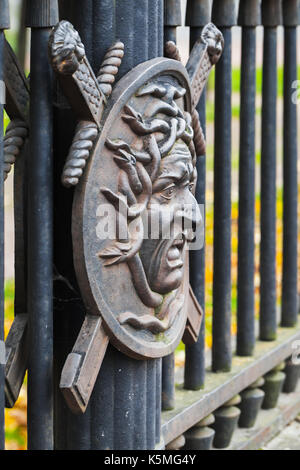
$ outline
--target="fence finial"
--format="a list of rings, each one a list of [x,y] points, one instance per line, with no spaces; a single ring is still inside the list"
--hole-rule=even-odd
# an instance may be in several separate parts
[[[212,13],[212,20],[215,25],[219,27],[231,27],[237,25],[237,2],[234,0],[213,0]]]
[[[26,0],[26,12],[25,23],[27,27],[38,28],[46,28],[54,26],[59,20],[58,13],[58,0]]]
[[[193,27],[203,27],[210,22],[211,16],[212,4],[210,0],[187,0],[186,19],[186,25]]]
[[[300,23],[300,0],[289,0],[288,2],[284,1],[282,5],[283,21],[284,26],[293,27],[297,27]]]
[[[282,0],[262,0],[262,6],[261,4],[262,12],[262,24],[267,27],[275,27],[282,24]]]
[[[261,0],[244,0],[239,2],[238,25],[243,26],[249,27],[253,27],[257,26],[261,24]]]

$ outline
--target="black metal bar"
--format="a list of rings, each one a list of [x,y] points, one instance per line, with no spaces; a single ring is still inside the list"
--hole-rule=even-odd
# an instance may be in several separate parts
[[[4,172],[3,163],[3,134],[4,130],[3,123],[3,115],[5,95],[4,82],[4,42],[5,44],[4,30],[10,28],[9,15],[9,3],[5,0],[1,0],[0,3],[0,450],[3,450],[5,445],[4,420],[4,408],[5,404],[4,391],[5,378],[4,377],[5,352],[4,337],[4,183],[3,176]]]
[[[152,387],[147,387],[146,394],[146,437],[147,449],[151,449],[155,447],[156,429],[155,411],[153,415],[153,410],[155,410],[156,394],[156,374],[155,361],[149,360],[147,363],[147,383],[152,383]]]
[[[162,410],[168,410],[174,408],[175,398],[175,363],[174,354],[170,354],[172,355],[167,356],[162,359]]]
[[[177,39],[176,35],[177,27],[181,26],[182,22],[181,13],[181,0],[164,0],[164,42],[172,41],[176,44]]]
[[[162,399],[162,360],[156,360],[156,414],[156,444],[159,444],[161,439],[161,421]]]
[[[161,375],[161,360],[137,361],[122,354],[113,347],[109,346],[100,370],[88,409],[91,426],[90,437],[90,449],[152,449],[160,439]],[[94,67],[105,54],[105,49],[102,45],[102,37],[108,47],[117,38],[125,44],[125,55],[117,77],[120,78],[139,63],[155,56],[162,55],[163,47],[163,0],[148,1],[144,0],[125,0],[109,1],[105,0],[94,5],[93,18],[109,15],[108,8],[116,9],[115,19],[110,17],[111,24],[116,26],[109,32],[111,38],[103,37],[109,33],[94,21],[92,25],[84,22],[80,24],[79,34],[84,26],[87,30],[93,26],[93,46],[90,52]],[[90,38],[90,31],[85,31],[85,37]]]
[[[254,307],[254,235],[255,213],[255,110],[256,88],[256,27],[260,22],[260,6],[258,1],[240,2],[239,23],[242,27],[241,79],[240,126],[240,141],[239,182],[239,207],[238,230],[238,280],[237,303],[237,354],[243,356],[252,355],[255,343]],[[249,10],[257,13],[249,18]]]
[[[190,282],[197,300],[202,308],[203,314],[202,324],[197,342],[195,344],[186,346],[185,351],[186,355],[184,375],[184,388],[192,390],[196,390],[204,386],[205,378],[205,248],[190,253]],[[211,2],[204,0],[193,0],[188,2],[187,6],[186,21],[187,25],[190,25],[190,50],[201,34],[202,28],[211,20]],[[198,176],[195,196],[198,203],[205,205],[206,177],[206,155],[198,155],[196,164]],[[206,106],[205,89],[197,106],[197,107],[203,131],[205,134]]]
[[[112,5],[111,0],[94,0],[93,5],[93,57],[92,64],[95,70],[99,70],[103,56],[106,50],[111,46],[112,38],[115,38],[115,9]],[[101,40],[98,33],[98,32],[100,30],[102,30]]]
[[[264,26],[263,85],[262,110],[262,131],[261,154],[261,231],[260,258],[260,340],[275,340],[277,327],[276,308],[276,193],[276,134],[277,84],[277,25],[281,23],[280,12],[281,1],[262,1],[262,22]]]
[[[172,354],[162,359],[162,410],[172,409],[174,405],[175,387],[175,378],[174,374],[175,368],[175,360],[173,352]],[[177,35],[176,37],[177,26],[181,26],[181,4],[180,0],[164,0],[164,42],[170,41],[177,42]]]
[[[22,67],[25,67],[25,62],[27,43],[27,32],[25,26],[25,22],[26,4],[25,0],[21,0],[20,6],[19,9],[19,28],[17,40],[17,55],[20,63]]]
[[[297,168],[297,102],[292,99],[293,85],[297,79],[297,26],[300,22],[300,5],[298,1],[283,2],[284,44],[284,153],[283,176],[284,180],[283,203],[283,261],[281,325],[288,327],[293,326],[297,323],[298,309],[298,299],[297,282],[298,268],[297,235],[298,228],[297,219],[298,219],[297,210],[298,189]]]
[[[213,326],[212,367],[214,371],[229,371],[231,367],[231,245],[231,81],[231,47],[232,39],[231,28],[235,23],[235,2],[217,0],[213,2],[212,21],[219,27],[224,37],[225,47],[221,58],[216,67],[215,82],[215,142],[214,165],[214,257],[213,306]]]
[[[59,383],[63,365],[75,342],[84,318],[85,311],[77,283],[73,265],[73,256],[71,232],[71,221],[73,192],[63,187],[61,183],[61,172],[74,134],[75,122],[74,113],[58,87],[55,99],[54,132],[54,256],[55,269],[54,296],[55,300],[54,323],[55,338],[54,347],[55,407],[55,449],[69,449],[86,450],[101,448],[102,434],[107,428],[112,426],[111,401],[113,396],[111,383],[109,379],[113,380],[113,373],[109,376],[105,365],[102,373],[106,379],[104,387],[101,373],[95,386],[94,396],[99,397],[99,401],[91,398],[91,402],[82,416],[76,416],[71,413],[66,404],[59,388]],[[59,0],[60,19],[66,19],[74,24],[84,41],[85,48],[89,61],[93,63],[95,72],[97,72],[104,55],[115,39],[115,15],[114,2],[110,0],[89,0],[85,2],[83,15],[82,3],[68,0]],[[108,371],[112,370],[112,362],[107,361]]]
[[[48,42],[51,26],[55,24],[58,18],[58,9],[56,1],[49,1],[37,2],[33,0],[27,3],[27,19],[26,24],[32,28],[31,39],[31,92],[30,115],[31,138],[30,145],[30,156],[28,164],[28,292],[29,331],[28,401],[28,449],[44,450],[53,448],[53,377],[52,371],[53,357],[53,318],[52,295],[52,162],[52,75],[48,57]]]

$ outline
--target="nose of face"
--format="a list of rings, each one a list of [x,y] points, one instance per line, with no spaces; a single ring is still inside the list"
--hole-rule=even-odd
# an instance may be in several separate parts
[[[195,198],[190,191],[188,195],[185,199],[181,206],[178,210],[176,214],[176,218],[180,218],[184,230],[195,232],[202,222],[202,218],[200,210],[197,202]]]

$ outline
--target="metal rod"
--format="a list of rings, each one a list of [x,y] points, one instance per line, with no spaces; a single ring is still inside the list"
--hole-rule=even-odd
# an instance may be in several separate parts
[[[22,68],[25,67],[25,61],[27,45],[27,32],[25,26],[25,21],[26,5],[25,0],[21,0],[18,15],[19,13],[19,28],[17,40],[17,55]]]
[[[3,134],[4,130],[3,125],[3,104],[1,98],[0,103],[0,176],[1,174],[0,183],[0,355],[1,353],[0,360],[0,450],[4,450],[4,367],[5,359],[4,336],[4,199],[3,168]],[[0,31],[0,87],[4,80],[3,68],[4,62],[4,33],[2,29]]]
[[[174,354],[170,354],[162,359],[162,410],[169,410],[174,407],[175,397],[175,359]]]
[[[204,387],[205,379],[205,246],[200,250],[192,251],[189,258],[190,262],[190,283],[194,293],[203,311],[203,315],[201,327],[197,342],[192,345],[186,345],[185,350],[184,389],[193,390],[197,390]],[[198,176],[195,196],[198,203],[205,206],[206,194],[206,155],[198,155],[196,165]],[[205,110],[206,94],[204,89],[197,107],[203,131],[205,134]]]
[[[260,256],[260,339],[268,341],[276,339],[276,328],[277,324],[276,313],[276,268],[275,264],[276,254],[276,124],[277,80],[277,28],[267,26],[264,30],[263,86],[262,109],[262,132],[261,155],[261,233]]]
[[[93,394],[90,406],[91,420],[91,449],[153,449],[160,438],[160,428],[159,424],[161,401],[161,360],[137,361],[126,356],[109,346],[102,364]],[[139,63],[162,54],[163,46],[163,4],[161,0],[150,1],[144,0],[140,1],[116,0],[116,7],[115,29],[116,38],[124,43],[126,51],[117,77],[120,78]],[[94,25],[94,35],[97,34],[97,43],[101,44],[102,31]],[[99,57],[103,51],[99,50]],[[96,51],[92,51],[95,57]]]
[[[115,402],[114,388],[115,376],[113,372],[117,366],[115,362],[115,356],[113,348],[109,344],[107,351],[106,356],[102,364],[94,389],[89,406],[91,409],[91,450],[114,449],[114,422],[113,418],[115,410],[114,406]]]
[[[232,39],[230,27],[220,27],[224,37],[225,46],[222,56],[216,67],[215,82],[215,142],[214,165],[214,258],[213,307],[213,328],[212,365],[213,371],[229,371],[231,366],[231,247],[231,43]]]
[[[161,435],[161,421],[162,399],[162,361],[163,360],[159,359],[155,361],[156,363],[156,417],[156,444],[160,443]]]
[[[172,409],[174,407],[175,393],[175,378],[174,374],[175,368],[175,361],[174,352],[172,354],[162,359],[162,410]],[[181,25],[181,5],[180,0],[164,0],[164,42],[173,41],[176,45],[177,35],[176,37],[177,26]]]
[[[28,376],[28,448],[35,450],[53,450],[53,295],[52,291],[53,235],[53,215],[52,186],[53,182],[52,153],[52,74],[48,58],[48,41],[51,27],[58,20],[58,9],[56,0],[43,0],[43,4],[37,4],[36,0],[27,1],[27,26],[31,26],[31,79],[30,126],[31,131],[30,148],[30,154],[28,164],[28,302],[29,322],[29,353]]]
[[[164,42],[172,41],[176,44],[177,36],[177,26],[181,26],[182,22],[181,17],[181,0],[164,0]]]
[[[244,26],[242,30],[242,49],[241,82],[240,127],[240,151],[239,174],[239,208],[238,231],[238,286],[237,319],[237,354],[243,356],[252,355],[255,343],[254,318],[254,246],[255,202],[255,109],[256,87],[256,28]]]
[[[4,393],[5,379],[5,355],[4,332],[4,181],[3,177],[4,171],[4,167],[3,163],[4,159],[3,150],[3,138],[4,128],[3,115],[5,100],[4,75],[4,49],[5,41],[4,30],[10,28],[9,8],[9,4],[8,0],[0,0],[0,177],[0,258],[0,450],[4,450],[5,444],[4,415],[5,397]]]
[[[53,445],[52,426],[53,413],[52,390],[52,274],[52,108],[52,86],[51,73],[47,55],[48,41],[50,30],[33,28],[31,39],[31,95],[30,118],[31,136],[29,165],[28,204],[29,213],[28,222],[29,235],[28,260],[28,285],[29,297],[28,301],[30,346],[29,357],[28,396],[28,445],[30,449],[51,449]]]
[[[297,79],[297,30],[295,26],[289,27],[286,26],[284,32],[284,138],[284,156],[283,169],[284,173],[283,214],[283,265],[282,288],[282,301],[281,326],[290,327],[297,324],[298,306],[297,279],[298,273],[297,232],[297,201],[298,197],[297,174],[297,109],[296,102],[292,100],[293,84]]]
[[[198,390],[204,386],[205,378],[205,246],[200,250],[190,252],[190,282],[195,295],[199,303],[202,308],[203,314],[202,324],[197,342],[192,345],[187,345],[185,349],[186,356],[185,360],[184,379],[184,388],[192,390]],[[209,22],[211,18],[211,3],[205,0],[193,0],[188,2],[187,7],[187,16],[186,20],[190,27],[190,50],[201,35],[203,26]],[[198,155],[196,164],[198,176],[195,195],[197,202],[205,206],[206,180],[206,155]],[[201,124],[204,134],[206,125],[206,94],[204,89],[200,100],[196,108],[199,114]]]

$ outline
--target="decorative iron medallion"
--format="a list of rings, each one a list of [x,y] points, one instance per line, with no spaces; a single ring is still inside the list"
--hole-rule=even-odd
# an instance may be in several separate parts
[[[113,344],[121,351],[137,359],[162,357],[171,353],[179,343],[187,326],[186,334],[195,340],[200,327],[201,310],[190,289],[188,273],[188,248],[195,236],[195,231],[203,222],[194,194],[197,176],[196,156],[205,154],[205,144],[198,115],[195,109],[211,68],[220,57],[223,46],[222,34],[211,24],[207,25],[192,52],[186,68],[182,65],[175,43],[167,43],[165,53],[169,58],[157,58],[138,65],[113,86],[124,52],[124,45],[119,41],[108,50],[97,76],[92,72],[79,36],[70,23],[63,21],[56,26],[50,39],[50,55],[53,67],[59,77],[62,88],[78,116],[79,121],[62,176],[63,185],[71,187],[76,185],[72,218],[72,232],[75,270],[87,311],[87,318],[93,318],[90,328],[87,321],[81,333],[82,340],[69,360],[64,388],[68,388],[70,370],[79,367],[78,352],[89,335],[93,343],[91,331],[104,330]],[[94,319],[101,316],[101,327]]]
[[[91,155],[83,176],[76,189],[73,212],[73,235],[75,267],[83,296],[91,313],[100,312],[113,343],[125,353],[140,357],[160,357],[172,352],[178,344],[182,336],[186,321],[183,286],[185,254],[190,235],[184,228],[184,218],[191,220],[190,228],[201,222],[200,212],[192,192],[196,180],[195,155],[190,113],[191,109],[191,94],[188,75],[181,63],[169,59],[159,58],[139,65],[117,83],[103,117],[103,129]]]

